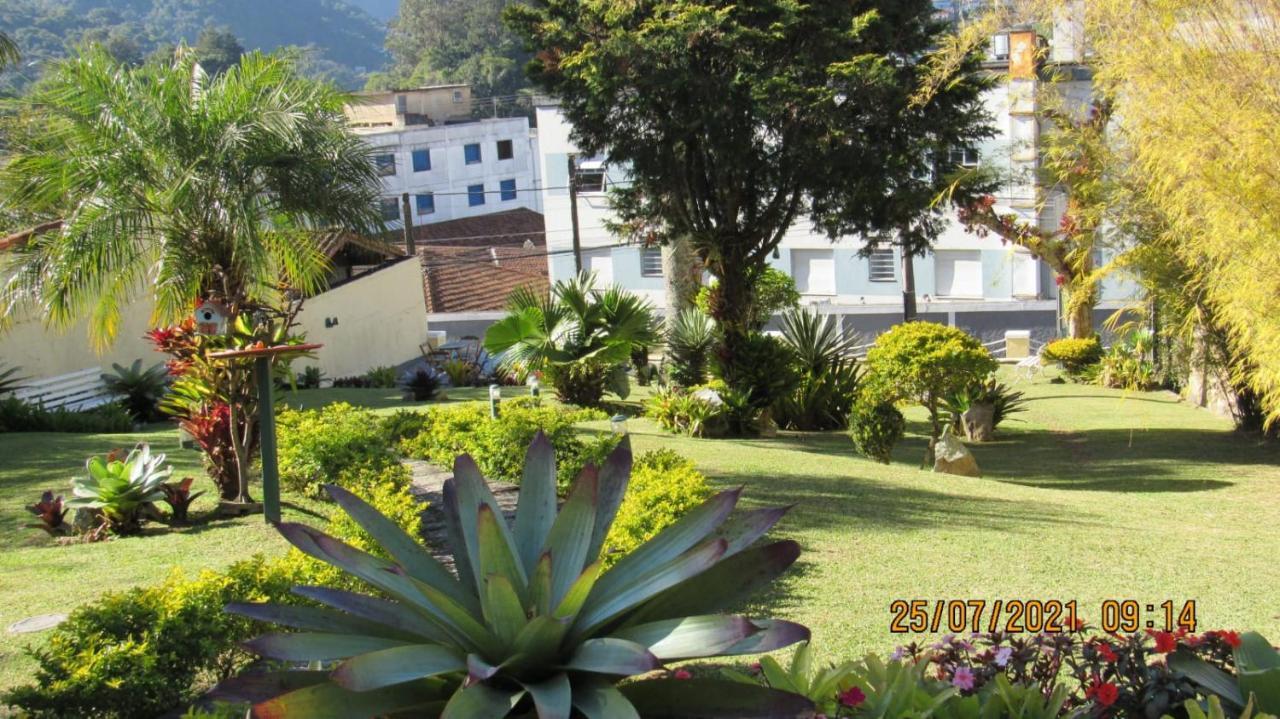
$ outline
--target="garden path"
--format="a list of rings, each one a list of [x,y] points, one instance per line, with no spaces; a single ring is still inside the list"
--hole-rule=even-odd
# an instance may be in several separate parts
[[[442,484],[452,476],[452,472],[422,460],[404,460],[412,475],[410,493],[428,505],[423,513],[422,536],[432,553],[447,566],[453,568],[453,558],[449,551],[442,507]],[[518,485],[490,480],[489,485],[504,515],[509,521],[513,519],[518,499]]]

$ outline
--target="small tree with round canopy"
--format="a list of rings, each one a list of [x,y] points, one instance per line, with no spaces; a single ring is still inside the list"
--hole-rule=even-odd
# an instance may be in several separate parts
[[[941,411],[943,398],[986,378],[998,368],[996,361],[977,339],[959,329],[929,322],[909,322],[898,325],[879,337],[867,354],[868,388],[878,399],[896,402],[908,400],[920,403],[930,414],[931,434],[925,460],[925,466],[933,465],[935,445],[942,433]]]

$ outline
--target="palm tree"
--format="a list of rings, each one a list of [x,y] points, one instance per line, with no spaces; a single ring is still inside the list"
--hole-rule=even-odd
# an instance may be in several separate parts
[[[489,328],[485,338],[485,348],[501,358],[505,366],[532,371],[544,371],[562,401],[587,406],[598,405],[608,385],[624,398],[628,392],[625,370],[632,349],[650,345],[659,338],[649,302],[616,286],[601,290],[594,288],[595,275],[583,273],[572,279],[558,282],[547,296],[527,288],[516,289],[508,299],[509,315]]]
[[[0,71],[10,66],[15,65],[20,61],[20,52],[18,46],[7,34],[0,32]]]
[[[24,244],[1,256],[0,307],[8,318],[19,305],[38,305],[51,326],[65,326],[88,313],[94,342],[105,345],[115,336],[122,304],[147,292],[156,304],[156,320],[166,323],[186,316],[199,297],[218,296],[233,313],[277,302],[282,284],[307,294],[319,290],[327,275],[327,258],[318,248],[321,234],[338,229],[367,232],[381,228],[376,204],[380,185],[366,145],[346,130],[342,115],[343,95],[331,85],[301,77],[286,59],[254,52],[219,77],[209,78],[187,48],[180,48],[172,61],[154,61],[139,67],[121,66],[100,48],[89,48],[79,56],[54,63],[39,86],[20,103],[25,127],[10,138],[9,159],[0,170],[0,198],[14,210],[43,222]]]

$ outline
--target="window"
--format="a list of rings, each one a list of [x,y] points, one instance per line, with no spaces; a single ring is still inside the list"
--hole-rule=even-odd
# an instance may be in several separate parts
[[[431,170],[430,150],[426,149],[420,149],[412,151],[412,166],[414,172],[423,172]]]
[[[513,141],[508,139],[506,140],[499,140],[496,144],[497,160],[509,160],[513,158]]]
[[[500,181],[500,195],[501,201],[511,201],[517,199],[516,181],[514,178]]]
[[[396,164],[395,155],[390,153],[376,155],[374,159],[379,176],[392,176],[396,174]]]
[[[895,254],[892,248],[880,248],[873,250],[868,258],[869,270],[869,282],[896,282],[895,265]]]
[[[834,251],[830,250],[792,250],[791,255],[793,271],[798,291],[803,295],[836,295]]]
[[[605,191],[606,185],[605,170],[602,168],[592,168],[588,169],[579,169],[576,174],[577,182],[577,188],[579,192],[594,193],[600,193]]]
[[[662,256],[661,249],[656,247],[647,247],[641,249],[641,275],[644,277],[663,277]]]
[[[975,148],[951,148],[949,152],[949,161],[952,165],[956,165],[964,167],[976,167],[979,163],[979,154]]]
[[[941,297],[981,298],[983,294],[983,273],[981,253],[977,251],[936,251],[935,256],[937,295]]]
[[[397,95],[395,98],[395,105],[397,114],[401,114],[402,115],[407,113],[407,95]]]
[[[380,200],[380,208],[383,221],[395,221],[400,219],[400,200],[391,196]]]
[[[480,144],[476,143],[464,145],[464,154],[465,164],[469,165],[481,163],[482,159],[481,148]]]
[[[431,192],[426,194],[420,194],[415,196],[417,215],[426,215],[435,213],[434,197]]]
[[[454,90],[452,95],[452,99],[454,103],[462,103],[464,98],[462,90]]]
[[[469,206],[479,206],[485,204],[485,192],[483,183],[482,184],[469,185],[467,189],[468,195],[468,202]]]

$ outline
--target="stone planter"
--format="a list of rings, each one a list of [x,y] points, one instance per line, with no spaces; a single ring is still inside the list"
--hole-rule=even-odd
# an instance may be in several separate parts
[[[973,403],[961,416],[965,435],[970,441],[983,442],[991,441],[994,437],[994,403]]]

